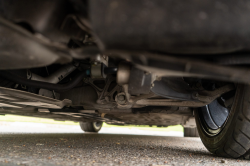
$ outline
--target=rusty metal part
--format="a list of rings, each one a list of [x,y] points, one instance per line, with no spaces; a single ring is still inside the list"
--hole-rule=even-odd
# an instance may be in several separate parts
[[[90,62],[93,63],[102,63],[106,66],[108,66],[108,61],[109,57],[103,54],[99,54],[101,53],[94,55],[93,54],[90,58]]]
[[[153,73],[157,73],[158,76],[169,76],[192,77],[214,79],[224,81],[237,82],[250,84],[250,78],[245,75],[250,75],[250,71],[249,68],[239,67],[220,66],[215,64],[208,63],[196,60],[191,60],[169,56],[164,56],[149,54],[149,57],[145,59],[147,59],[147,66],[141,65],[143,64],[138,64],[137,67],[142,69],[146,71],[149,71]]]
[[[107,66],[108,68],[108,58],[109,60],[108,56],[101,54],[96,54],[98,55],[91,56],[90,59],[90,63],[92,63],[91,68],[91,78],[106,78],[107,75],[106,74],[104,70]]]
[[[152,79],[152,75],[149,73],[137,68],[133,66],[132,65],[130,72],[131,73],[130,76],[128,86],[128,90],[129,94],[134,95],[148,94],[154,83],[153,83]]]
[[[210,91],[205,91],[201,92],[202,94],[206,94],[206,96],[204,95],[200,95],[199,93],[195,93],[195,98],[196,96],[197,101],[184,101],[169,99],[146,99],[138,100],[136,101],[134,106],[139,106],[137,105],[146,106],[171,106],[196,107],[201,107],[206,105],[210,103],[217,98],[223,94],[230,91],[235,89],[235,86],[231,84],[229,84],[217,89],[218,90]]]
[[[193,109],[186,107],[145,107],[141,108],[125,109],[97,110],[100,114],[105,113],[106,115],[110,115],[110,117],[112,117],[121,121],[125,122],[125,124],[129,124],[154,125],[163,125],[165,126],[179,124],[186,124],[190,117],[193,117]]]
[[[187,82],[186,82],[182,79],[179,80],[176,78],[163,77],[160,81],[154,81],[154,87],[151,88],[151,91],[159,96],[161,96],[165,98],[180,100],[195,100],[195,99],[192,94],[196,89],[191,89]]]
[[[233,82],[250,84],[250,77],[246,77],[246,75],[250,75],[250,69],[245,67],[240,67],[224,66],[213,63],[197,60],[199,59],[191,59],[163,54],[159,54],[146,52],[117,50],[110,50],[105,52],[106,54],[119,55],[119,57],[126,57],[130,62],[135,64],[135,66],[145,71],[155,74],[159,77],[172,77],[170,76],[179,77],[193,77],[218,80],[225,81]]]
[[[188,127],[192,128],[196,127],[195,117],[189,117],[189,119],[184,123],[183,127],[187,128]]]
[[[210,103],[208,103],[195,101],[178,101],[180,100],[175,101],[171,99],[144,99],[137,101],[135,105],[133,106],[139,106],[137,105],[146,106],[173,106],[194,107],[201,107],[206,105]]]
[[[71,81],[65,84],[55,84],[43,82],[38,81],[30,80],[27,79],[22,77],[14,72],[10,71],[0,71],[0,73],[1,77],[6,78],[4,79],[10,80],[18,84],[19,84],[31,87],[38,88],[42,88],[50,90],[52,90],[60,92],[67,91],[73,88],[77,85],[85,78],[87,77],[87,73],[86,71],[82,72],[80,72],[73,77]]]
[[[80,63],[76,63],[74,64],[70,64],[63,66],[59,69],[53,73],[46,77],[43,77],[33,73],[28,70],[27,75],[27,79],[38,81],[51,83],[56,84],[66,77],[76,69],[79,64]]]
[[[124,122],[115,119],[118,119],[114,117],[112,118],[114,119],[110,119],[108,114],[104,117],[101,116],[95,113],[91,113],[89,111],[91,110],[85,110],[83,111],[88,111],[88,113],[76,110],[55,109],[38,109],[34,107],[16,108],[9,108],[5,107],[0,109],[0,114],[12,114],[17,115],[28,116],[44,118],[49,118],[51,119],[63,121],[68,120],[76,122],[82,122],[80,121],[90,122],[98,120],[99,121],[103,121],[107,122],[123,124]]]
[[[114,82],[115,82],[115,78],[111,76],[108,76],[106,80],[106,82],[105,86],[100,94],[98,98],[97,103],[99,103],[104,104],[102,103],[113,101],[113,96],[115,92],[117,92],[121,91],[121,87],[119,85],[115,85],[115,87],[111,90],[110,91],[108,90],[110,87],[113,81]],[[107,98],[108,96],[108,100],[107,102]]]
[[[120,92],[122,93],[117,94],[115,99],[118,104],[122,105],[126,104],[127,100],[126,99],[126,94],[124,92]]]
[[[130,103],[135,103],[140,100],[143,99],[151,98],[152,97],[157,96],[152,92],[151,92],[148,94],[142,95],[131,98]]]
[[[102,69],[103,67],[102,66],[104,65],[100,64],[94,64],[92,65],[91,66],[91,78],[103,78]]]
[[[98,96],[98,99],[95,101],[99,104],[106,104],[108,102],[115,102],[114,98],[114,94],[116,93],[120,93],[122,91],[122,87],[116,84],[110,91],[110,88],[111,84],[115,82],[116,78],[110,75],[105,79],[105,84],[104,88],[100,88],[94,84],[95,79],[90,79],[92,78],[85,79],[85,83],[89,84],[90,86],[94,88]],[[98,80],[102,80],[104,79],[100,79]]]
[[[128,84],[124,84],[123,86],[122,84],[123,90],[124,92],[127,100],[129,101],[131,96],[128,91]]]
[[[101,114],[105,113],[106,114],[128,114],[126,113],[132,114],[132,112],[133,114],[132,109],[101,109],[97,111]]]
[[[213,91],[202,91],[198,93],[198,92],[193,95],[195,99],[196,99],[203,102],[210,102],[219,97],[223,94],[230,91],[235,89],[235,86],[233,84],[229,84],[227,85],[226,85]]]
[[[75,108],[84,107],[84,109],[91,110],[108,109],[115,108],[116,106],[116,102],[112,101],[112,97],[110,101],[111,102],[106,102],[106,100],[103,100],[103,103],[105,104],[101,104],[97,103],[98,97],[99,97],[96,90],[92,87],[94,86],[86,85],[84,86],[75,88],[63,93],[60,93],[60,99],[62,99],[66,98],[71,100],[72,102],[72,107],[77,107]],[[100,94],[99,91],[98,93]]]
[[[60,99],[60,93],[52,91],[45,89],[40,89],[38,94],[42,96],[46,96],[47,97],[56,99]]]
[[[153,97],[156,95],[152,92],[151,92],[148,94],[138,96],[134,97],[136,96],[130,97],[128,100],[126,97],[127,101],[126,104],[120,104],[117,100],[117,108],[124,109],[128,109],[133,107],[134,108],[139,107],[137,106],[141,107],[138,105],[136,105],[137,101],[144,99],[151,98],[149,97]],[[124,94],[126,95],[125,91]]]
[[[135,114],[133,113],[129,113],[117,114],[114,113],[111,115],[115,118],[119,119],[126,124],[143,125],[161,125],[165,126],[174,125],[181,125],[185,124],[185,122],[189,120],[190,116],[192,116],[192,114],[191,112],[186,114],[181,114],[175,113],[177,114],[158,113],[139,113],[139,112]]]
[[[23,108],[27,106],[31,106],[41,108],[47,108],[60,109],[66,106],[66,107],[71,105],[72,102],[71,101],[67,99],[61,100],[57,100],[52,98],[46,97],[31,93],[23,91],[12,89],[0,87],[0,107],[17,108]]]
[[[117,83],[123,87],[123,91],[125,94],[127,102],[127,105],[132,105],[130,104],[135,102],[131,100],[130,101],[131,94],[128,92],[132,90],[133,89],[128,89],[132,87],[135,88],[136,86],[131,85],[130,82],[133,77],[130,76],[134,74],[138,75],[136,73],[137,69],[138,70],[140,75],[141,74],[143,75],[137,77],[142,77],[140,81],[140,79],[136,80],[135,78],[133,81],[137,81],[138,82],[134,82],[139,84],[140,85],[136,87],[138,88],[141,88],[141,84],[144,84],[143,80],[146,78],[143,76],[144,72],[135,68],[131,67],[131,64],[127,62],[123,62],[119,64],[117,72]],[[118,101],[118,107],[121,108],[128,107],[124,105],[124,101],[122,105],[120,101]],[[149,80],[149,85],[148,89],[149,89],[148,91],[150,91],[151,77],[150,75],[148,82]],[[144,93],[148,94],[147,90],[147,88],[142,90],[144,91]],[[133,91],[135,91],[134,89]]]
[[[123,62],[119,64],[117,72],[117,84],[122,85],[128,84],[130,76],[130,68],[131,68],[129,63],[125,62]]]
[[[103,78],[99,79],[86,78],[85,77],[84,82],[88,84],[96,90],[98,95],[100,94],[98,93],[102,91],[102,88],[100,88],[94,84],[94,81],[99,80],[105,80]]]

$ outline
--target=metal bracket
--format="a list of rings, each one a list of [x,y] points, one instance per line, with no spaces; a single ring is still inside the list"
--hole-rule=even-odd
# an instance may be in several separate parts
[[[72,103],[72,101],[67,99],[62,100],[57,100],[52,98],[46,97],[31,93],[23,91],[7,88],[0,87],[0,107],[18,108],[22,108],[27,106],[31,106],[41,108],[47,108],[60,109],[66,106],[66,107],[71,105]]]
[[[108,76],[105,80],[105,85],[103,89],[100,88],[94,84],[94,81],[99,79],[92,79],[90,78],[85,80],[85,82],[94,88],[98,96],[98,98],[96,102],[99,104],[105,104],[109,102],[115,102],[113,96],[117,91],[117,94],[121,92],[122,91],[122,87],[116,84],[113,88],[113,89],[109,91],[109,89],[112,83],[116,81],[116,78],[112,76]],[[101,80],[103,80],[102,78]]]
[[[195,107],[201,107],[211,103],[214,100],[219,97],[223,94],[230,91],[235,89],[235,87],[233,84],[229,84],[227,85],[226,85],[213,91],[202,91],[198,93],[195,93],[194,97],[198,100],[196,101],[184,101],[169,99],[147,99],[137,100],[135,106],[170,106]]]

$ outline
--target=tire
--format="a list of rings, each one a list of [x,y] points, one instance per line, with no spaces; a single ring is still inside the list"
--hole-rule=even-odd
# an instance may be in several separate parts
[[[80,122],[80,126],[83,131],[86,132],[99,132],[101,130],[103,123],[104,122]]]
[[[199,137],[198,131],[196,127],[194,128],[184,128],[184,137]]]
[[[238,85],[234,96],[234,100],[232,100],[232,104],[230,110],[224,123],[217,129],[210,128],[211,124],[207,123],[206,116],[204,116],[204,111],[202,111],[205,107],[196,110],[195,115],[197,127],[200,137],[202,141],[205,146],[210,152],[219,156],[231,158],[237,158],[242,157],[249,160],[250,142],[250,85]],[[219,109],[215,109],[219,116]],[[209,112],[211,110],[209,106]]]

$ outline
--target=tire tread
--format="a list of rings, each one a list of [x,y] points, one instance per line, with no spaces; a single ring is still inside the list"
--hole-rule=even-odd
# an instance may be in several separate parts
[[[227,136],[226,137],[225,139],[215,146],[210,146],[210,144],[205,144],[208,150],[211,152],[223,157],[227,157],[236,158],[243,157],[247,159],[250,159],[250,102],[248,101],[250,96],[250,86],[248,85],[240,85],[239,88],[240,86],[239,92],[237,89],[235,100],[235,111],[234,116],[233,116],[226,133],[223,137]],[[202,135],[201,140],[202,138],[203,140],[204,134],[202,134],[202,129],[200,126],[198,128],[201,136],[201,133]],[[204,141],[206,142],[206,137]]]
[[[184,137],[199,137],[198,131],[197,128],[190,128],[186,127],[186,129],[184,126]]]
[[[102,128],[99,129],[96,129],[94,126],[93,122],[80,122],[80,126],[83,131],[86,132],[100,132],[98,131]]]

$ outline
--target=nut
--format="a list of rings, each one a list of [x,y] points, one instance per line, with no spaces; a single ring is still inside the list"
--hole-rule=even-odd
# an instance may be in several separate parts
[[[121,93],[117,94],[116,98],[116,102],[119,104],[126,104],[126,97],[124,93]]]
[[[118,100],[120,101],[124,101],[125,100],[125,96],[124,95],[120,95],[119,97],[118,95]]]

